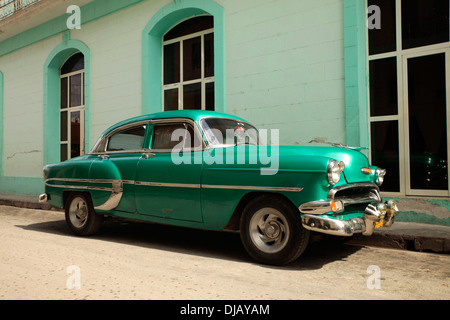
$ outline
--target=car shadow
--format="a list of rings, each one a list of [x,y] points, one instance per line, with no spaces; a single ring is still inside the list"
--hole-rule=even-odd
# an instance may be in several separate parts
[[[154,249],[228,260],[255,264],[269,268],[288,270],[309,270],[320,269],[326,264],[345,259],[349,256],[358,251],[361,247],[346,244],[335,239],[319,238],[311,242],[306,250],[300,258],[289,265],[280,267],[258,264],[246,252],[241,242],[239,233],[201,230],[159,224],[113,219],[108,219],[97,234],[89,237],[95,239]],[[49,233],[66,237],[75,237],[68,228],[64,219],[55,221],[44,222],[27,225],[15,225],[25,230]]]

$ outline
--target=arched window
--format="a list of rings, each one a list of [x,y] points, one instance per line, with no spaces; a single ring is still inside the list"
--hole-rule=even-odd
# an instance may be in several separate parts
[[[163,111],[189,109],[215,110],[214,87],[214,23],[213,16],[207,15],[203,15],[188,19],[176,25],[165,34],[163,38],[163,56],[162,87]]]
[[[60,115],[60,160],[63,161],[84,154],[84,113],[85,105],[84,82],[84,58],[83,54],[79,52],[74,54],[61,66],[60,73],[61,92]]]

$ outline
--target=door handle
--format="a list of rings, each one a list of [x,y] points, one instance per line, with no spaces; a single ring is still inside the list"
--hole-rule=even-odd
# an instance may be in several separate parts
[[[155,156],[157,154],[153,153],[149,152],[150,153],[144,153],[143,152],[142,157],[147,159]]]

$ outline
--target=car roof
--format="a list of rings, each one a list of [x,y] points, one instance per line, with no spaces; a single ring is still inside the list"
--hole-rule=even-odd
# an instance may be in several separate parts
[[[232,115],[218,112],[214,111],[202,110],[175,110],[171,111],[168,111],[149,114],[142,115],[124,120],[115,124],[106,130],[103,134],[105,135],[119,127],[136,122],[150,120],[168,119],[175,118],[185,118],[190,119],[197,122],[202,118],[207,117],[216,117],[229,118],[247,122],[247,121],[239,117]]]

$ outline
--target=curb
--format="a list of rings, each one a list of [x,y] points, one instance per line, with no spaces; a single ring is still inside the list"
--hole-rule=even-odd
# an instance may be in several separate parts
[[[45,203],[33,202],[21,200],[4,199],[0,199],[0,205],[17,207],[30,209],[45,210],[51,210],[52,208],[49,204]]]
[[[367,237],[360,234],[354,236],[346,243],[350,244],[380,247],[406,250],[424,252],[442,253],[446,254],[450,253],[450,227],[417,223],[395,222],[391,228],[391,230],[387,229],[381,230],[375,230],[372,236]]]

